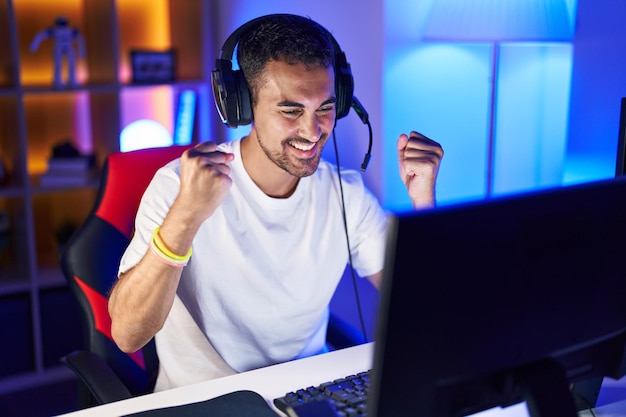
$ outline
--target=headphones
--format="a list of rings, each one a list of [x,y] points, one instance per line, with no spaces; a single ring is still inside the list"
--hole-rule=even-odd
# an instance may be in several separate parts
[[[227,38],[222,47],[220,58],[216,59],[216,66],[211,75],[214,98],[217,110],[224,124],[232,128],[247,125],[252,122],[252,107],[249,90],[241,70],[232,70],[232,63],[233,53],[243,33],[252,29],[270,16],[296,16],[287,14],[276,14],[256,18],[239,27]],[[348,114],[353,103],[354,82],[350,67],[343,52],[335,39],[329,31],[323,28],[329,37],[333,45],[335,59],[334,70],[335,75],[336,115],[336,121]]]

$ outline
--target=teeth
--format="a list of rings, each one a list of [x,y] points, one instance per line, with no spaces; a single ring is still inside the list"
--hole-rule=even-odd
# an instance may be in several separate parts
[[[315,145],[314,143],[306,144],[299,142],[292,142],[291,145],[292,146],[299,150],[306,151],[312,150]]]

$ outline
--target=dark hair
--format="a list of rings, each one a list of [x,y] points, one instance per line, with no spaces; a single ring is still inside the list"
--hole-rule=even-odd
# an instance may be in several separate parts
[[[324,27],[309,18],[295,15],[274,15],[268,17],[242,35],[238,43],[237,60],[249,89],[252,103],[256,102],[256,90],[259,86],[260,78],[268,61],[284,61],[290,65],[304,64],[307,69],[316,68],[327,68],[334,65],[334,47],[329,33]]]

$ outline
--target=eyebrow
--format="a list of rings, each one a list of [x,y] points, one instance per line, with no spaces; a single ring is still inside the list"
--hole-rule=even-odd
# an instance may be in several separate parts
[[[279,102],[276,106],[283,107],[292,107],[302,108],[306,107],[302,104],[297,102],[286,100],[285,101]],[[319,107],[322,107],[326,105],[331,104],[336,102],[336,98],[332,97],[323,102]]]

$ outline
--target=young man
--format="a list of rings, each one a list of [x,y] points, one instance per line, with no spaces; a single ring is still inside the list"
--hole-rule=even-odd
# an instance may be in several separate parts
[[[171,388],[319,353],[324,350],[329,303],[348,261],[339,182],[336,167],[320,159],[322,151],[335,125],[336,111],[334,48],[329,33],[310,19],[294,16],[269,16],[241,36],[238,46],[238,61],[250,91],[253,120],[249,135],[239,141],[217,145],[207,141],[184,153],[181,158],[160,169],[145,193],[137,216],[136,232],[120,264],[120,276],[109,297],[113,339],[124,352],[135,352],[155,336],[160,363],[156,391]],[[358,273],[379,287],[383,261],[385,237],[385,214],[371,193],[366,190],[358,173],[346,169],[341,175],[353,265]],[[443,150],[437,143],[414,132],[400,135],[397,142],[400,174],[416,208],[434,206],[434,187]]]

